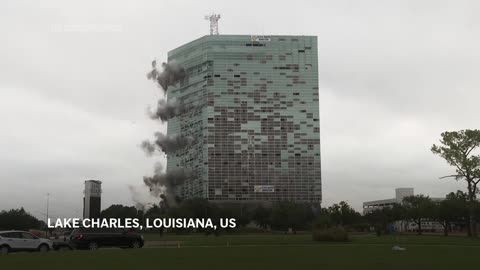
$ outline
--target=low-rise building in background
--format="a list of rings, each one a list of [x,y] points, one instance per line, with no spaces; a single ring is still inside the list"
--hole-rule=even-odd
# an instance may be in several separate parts
[[[405,197],[414,196],[414,188],[396,188],[395,191],[395,198],[387,199],[376,200],[372,201],[368,201],[363,203],[363,214],[366,214],[373,211],[377,209],[381,209],[385,207],[391,207],[395,204],[399,204],[402,203],[402,202]]]
[[[364,202],[363,205],[363,214],[365,215],[372,212],[376,210],[382,209],[386,207],[392,207],[396,204],[402,204],[404,198],[415,195],[414,192],[414,188],[395,188],[395,198],[377,200]],[[407,220],[400,220],[393,222],[390,226],[390,230],[397,232],[414,232],[418,231],[418,226],[415,222]],[[439,223],[435,221],[431,220],[423,220],[422,223],[422,231],[429,232],[440,232],[444,230],[443,226]],[[445,198],[429,198],[434,202],[441,202]]]

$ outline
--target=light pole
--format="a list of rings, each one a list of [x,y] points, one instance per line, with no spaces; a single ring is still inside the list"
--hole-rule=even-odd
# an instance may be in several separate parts
[[[47,193],[47,197],[46,212],[46,218],[47,230],[46,234],[48,237],[48,227],[49,211],[49,199],[50,193]]]
[[[47,198],[46,211],[46,215],[47,223],[48,225],[49,211],[49,198],[50,194],[48,192],[47,194]]]

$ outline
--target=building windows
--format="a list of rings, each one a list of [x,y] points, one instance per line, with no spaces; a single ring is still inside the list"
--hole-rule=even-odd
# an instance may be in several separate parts
[[[265,51],[265,44],[250,41],[249,35],[242,42],[227,36],[204,37],[208,42],[176,49],[170,56],[172,60],[185,61],[186,65],[199,66],[208,58],[208,63],[198,75],[189,74],[189,82],[184,85],[172,87],[172,97],[183,98],[188,102],[202,103],[208,105],[207,109],[198,110],[198,114],[188,114],[188,117],[172,120],[168,126],[169,132],[180,130],[199,137],[204,144],[194,148],[200,151],[207,145],[208,152],[199,154],[191,149],[168,156],[168,166],[186,166],[197,167],[200,172],[199,179],[182,187],[182,194],[203,196],[213,200],[280,200],[287,199],[319,201],[322,193],[306,195],[307,187],[319,184],[320,174],[311,167],[320,165],[316,153],[319,149],[317,140],[318,134],[311,133],[318,125],[318,103],[310,99],[306,102],[300,97],[300,93],[310,96],[319,83],[310,69],[317,65],[314,54],[307,59],[298,53],[308,53],[300,44],[312,44],[309,37],[276,37],[266,44],[273,50]],[[269,194],[253,193],[253,185],[263,185],[268,184],[275,185],[275,193]],[[196,118],[209,120],[201,124],[197,130],[177,128],[190,125]],[[211,53],[204,46],[215,46],[216,41],[226,48]],[[177,53],[191,53],[187,58],[175,58]],[[203,189],[196,187],[201,181]],[[194,90],[202,94],[194,96]],[[301,42],[292,44],[291,39]]]

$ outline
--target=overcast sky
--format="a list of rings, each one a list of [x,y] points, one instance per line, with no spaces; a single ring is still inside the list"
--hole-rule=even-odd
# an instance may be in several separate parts
[[[363,201],[394,197],[394,187],[414,187],[416,192],[440,198],[449,192],[464,188],[464,184],[438,178],[453,171],[443,160],[430,152],[430,146],[438,141],[441,131],[479,127],[480,71],[480,3],[476,1],[317,1],[179,1],[64,1],[19,1],[7,0],[0,3],[0,209],[24,207],[39,218],[46,212],[46,194],[50,193],[50,215],[54,217],[73,217],[82,215],[83,180],[98,179],[103,181],[103,208],[115,203],[133,205],[131,187],[136,199],[151,201],[142,185],[142,177],[151,173],[156,159],[146,157],[138,145],[162,126],[146,117],[146,107],[155,104],[161,92],[146,76],[153,58],[164,62],[168,51],[209,33],[208,22],[202,18],[213,11],[222,15],[219,25],[220,34],[257,34],[318,35],[323,193],[323,206],[345,200],[359,210]]]

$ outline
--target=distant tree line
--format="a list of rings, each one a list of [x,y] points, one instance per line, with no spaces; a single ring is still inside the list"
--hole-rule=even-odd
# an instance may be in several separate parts
[[[29,213],[25,211],[23,207],[19,209],[13,209],[6,211],[4,210],[0,212],[0,230],[13,230],[11,229],[19,230],[40,229],[45,227],[45,223],[39,220],[35,217]]]
[[[137,210],[134,206],[112,205],[101,212],[101,218],[138,218],[142,222],[146,218],[211,218],[217,225],[220,218],[236,218],[237,228],[228,230],[229,232],[260,231],[272,231],[287,232],[308,231],[314,228],[324,230],[335,228],[340,228],[350,231],[364,232],[373,230],[379,235],[391,233],[391,225],[395,222],[400,222],[405,229],[408,223],[414,223],[418,226],[416,230],[420,235],[423,230],[422,226],[425,221],[434,221],[442,226],[445,236],[451,231],[453,225],[468,230],[472,222],[480,222],[480,220],[471,220],[467,193],[460,191],[448,194],[444,200],[434,201],[427,196],[419,195],[406,197],[401,203],[368,212],[366,215],[362,215],[344,201],[322,208],[306,203],[298,203],[286,201],[276,202],[269,206],[245,204],[229,205],[222,205],[210,202],[204,199],[195,199],[185,200],[175,207],[169,207],[161,203],[152,207],[145,211]],[[0,212],[0,230],[14,229],[23,230],[45,228],[45,223],[39,220],[21,208]],[[224,232],[220,230],[213,231],[199,229],[195,231],[208,234],[218,234]],[[474,206],[476,217],[480,217],[480,202]],[[169,230],[169,232],[180,233],[191,233],[195,230]],[[164,233],[159,228],[158,233]]]
[[[174,207],[166,207],[162,204],[153,206],[145,212],[137,210],[133,207],[114,205],[102,211],[102,217],[115,217],[119,218],[136,217],[141,219],[148,218],[211,218],[216,224],[220,218],[235,218],[237,222],[237,231],[241,231],[256,228],[257,231],[270,231],[293,232],[310,230],[314,228],[326,229],[335,228],[343,228],[349,231],[364,232],[374,230],[378,235],[392,233],[391,225],[395,222],[400,222],[406,231],[407,224],[412,223],[417,225],[416,231],[419,235],[426,229],[421,227],[426,221],[435,222],[443,227],[443,232],[446,236],[452,229],[452,224],[467,231],[471,222],[479,222],[480,220],[471,220],[467,195],[461,191],[448,194],[443,200],[435,201],[424,195],[420,195],[405,197],[401,203],[394,204],[389,207],[380,208],[369,212],[364,216],[351,207],[347,202],[343,201],[324,208],[318,208],[311,204],[285,201],[273,203],[269,208],[263,205],[222,205],[210,202],[204,199],[194,199],[186,200]],[[475,205],[475,215],[480,218],[480,202]],[[193,230],[173,230],[179,233],[193,232]],[[207,233],[220,233],[206,230],[196,230]]]
[[[278,231],[285,232],[290,231],[295,234],[298,231],[309,231],[314,223],[320,223],[327,227],[336,226],[348,227],[355,230],[366,230],[368,226],[361,214],[357,212],[345,202],[341,202],[333,205],[327,208],[321,208],[312,204],[287,201],[276,202],[268,206],[259,204],[255,205],[251,204],[218,204],[210,202],[205,199],[196,198],[182,201],[176,207],[170,207],[163,204],[155,205],[144,212],[135,210],[135,208],[118,205],[114,205],[102,211],[102,217],[114,217],[119,218],[136,217],[142,219],[147,218],[151,219],[158,218],[210,218],[213,222],[218,224],[219,218],[235,218],[237,226],[236,231],[254,230],[259,231]],[[221,231],[196,230],[207,233],[218,233]],[[184,230],[174,230],[179,233],[192,232],[193,230]]]

